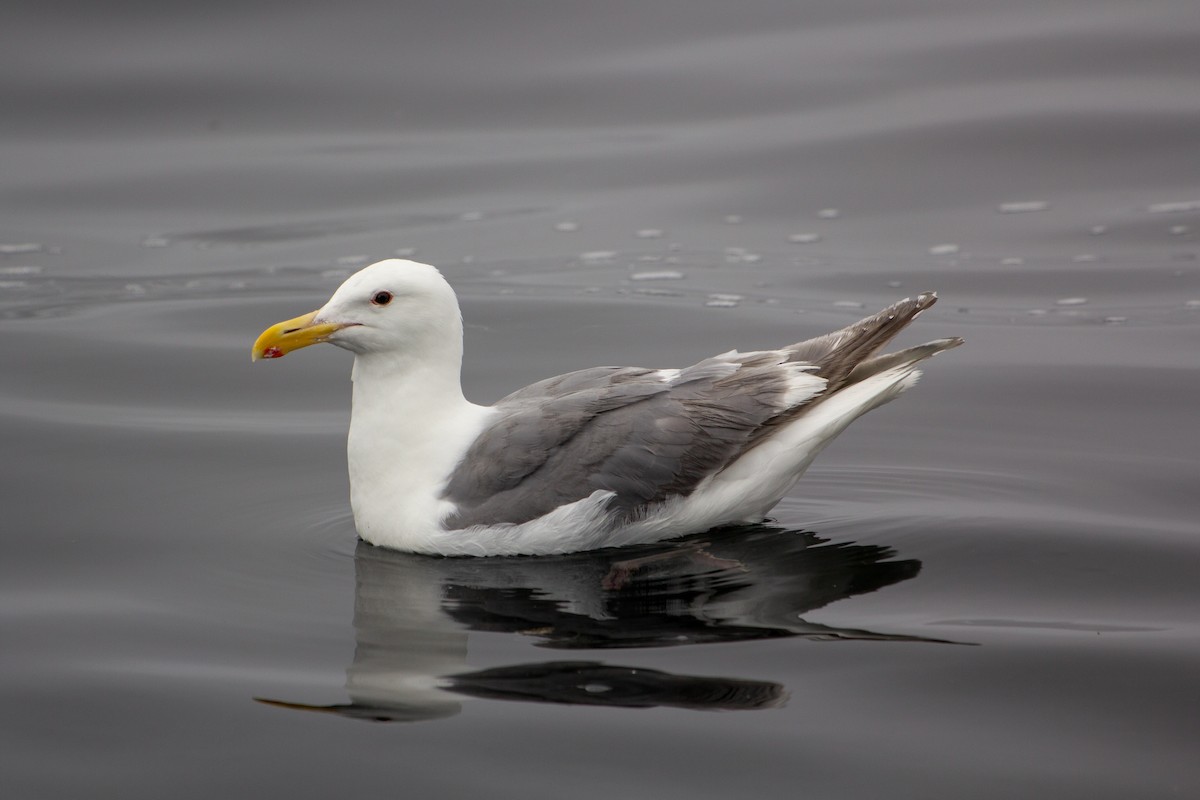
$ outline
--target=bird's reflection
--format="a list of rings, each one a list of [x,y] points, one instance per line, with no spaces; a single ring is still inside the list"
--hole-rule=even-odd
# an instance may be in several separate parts
[[[732,528],[656,545],[546,557],[447,559],[410,555],[359,543],[356,551],[355,656],[347,671],[348,704],[322,707],[264,699],[268,704],[373,720],[410,721],[457,714],[463,697],[626,707],[668,706],[697,709],[756,709],[781,705],[787,693],[776,683],[729,678],[691,676],[588,660],[550,660],[472,671],[466,669],[467,631],[492,631],[529,636],[540,646],[559,649],[641,648],[786,637],[920,641],[936,640],[809,623],[801,615],[842,599],[868,593],[916,576],[921,566],[917,560],[893,560],[894,551],[884,546],[829,542],[811,533],[763,525]]]

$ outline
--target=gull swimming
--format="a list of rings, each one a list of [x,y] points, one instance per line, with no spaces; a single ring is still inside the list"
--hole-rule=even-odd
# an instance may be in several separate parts
[[[467,401],[462,391],[463,321],[454,290],[434,266],[391,258],[351,274],[321,309],[267,328],[253,345],[252,360],[278,357],[323,341],[354,352],[352,410],[347,449],[352,510],[359,535],[370,544],[412,552],[453,556],[538,555],[653,542],[727,525],[760,522],[792,487],[821,450],[859,416],[891,400],[916,383],[921,361],[963,343],[959,338],[944,338],[889,354],[876,353],[937,298],[932,292],[899,302],[842,330],[775,350],[723,353],[681,369],[594,367],[552,377],[522,388],[488,407]]]

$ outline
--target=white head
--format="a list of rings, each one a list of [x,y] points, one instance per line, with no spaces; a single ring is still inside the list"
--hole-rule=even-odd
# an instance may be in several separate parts
[[[309,314],[279,323],[263,332],[254,345],[252,359],[280,357],[291,351],[321,342],[328,342],[363,356],[376,355],[400,356],[444,352],[447,346],[461,358],[462,326],[461,313],[453,290],[434,266],[405,260],[390,259],[367,266],[348,278],[323,307]]]

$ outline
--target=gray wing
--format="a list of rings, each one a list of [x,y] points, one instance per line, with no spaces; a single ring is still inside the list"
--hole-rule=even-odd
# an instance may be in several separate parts
[[[741,354],[734,352],[711,358],[673,374],[639,368],[601,367],[570,373],[531,385],[497,402],[494,423],[475,440],[451,476],[444,494],[457,508],[445,524],[453,529],[482,524],[526,522],[600,490],[612,491],[609,509],[629,519],[643,508],[672,496],[690,494],[700,481],[721,469],[815,403],[844,386],[909,359],[912,363],[961,342],[943,340],[889,356],[871,357],[937,297],[931,293],[896,304],[845,329],[779,350]]]
[[[561,505],[583,499],[598,490],[611,491],[610,509],[627,516],[670,496],[689,494],[704,477],[720,469],[743,451],[755,431],[787,407],[788,375],[777,354],[746,354],[733,361],[728,356],[709,359],[666,379],[660,371],[632,368],[598,368],[562,375],[523,389],[496,403],[496,421],[475,440],[451,477],[444,495],[458,507],[446,524],[453,528],[500,522],[519,523],[535,519]]]

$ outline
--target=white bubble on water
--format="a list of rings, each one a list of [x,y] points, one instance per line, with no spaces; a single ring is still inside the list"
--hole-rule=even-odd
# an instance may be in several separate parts
[[[1183,213],[1187,212],[1200,211],[1200,200],[1191,200],[1189,201],[1179,201],[1155,203],[1147,207],[1148,213]]]
[[[419,252],[417,247],[406,247],[393,250],[393,254],[397,257],[402,258],[411,258]]]
[[[726,247],[724,250],[726,263],[732,264],[751,263],[757,263],[762,260],[762,256],[756,253],[751,252],[745,248],[741,247]]]
[[[681,272],[673,270],[661,270],[659,271],[647,271],[634,273],[630,275],[630,279],[634,281],[675,280],[681,280],[686,276]]]
[[[1002,203],[998,207],[998,212],[1011,214],[1020,213],[1026,213],[1043,211],[1049,209],[1049,204],[1045,201],[1015,201]]]
[[[26,242],[22,243],[0,243],[0,254],[6,255],[15,254],[23,254],[41,252],[44,248],[42,244],[33,242]]]

